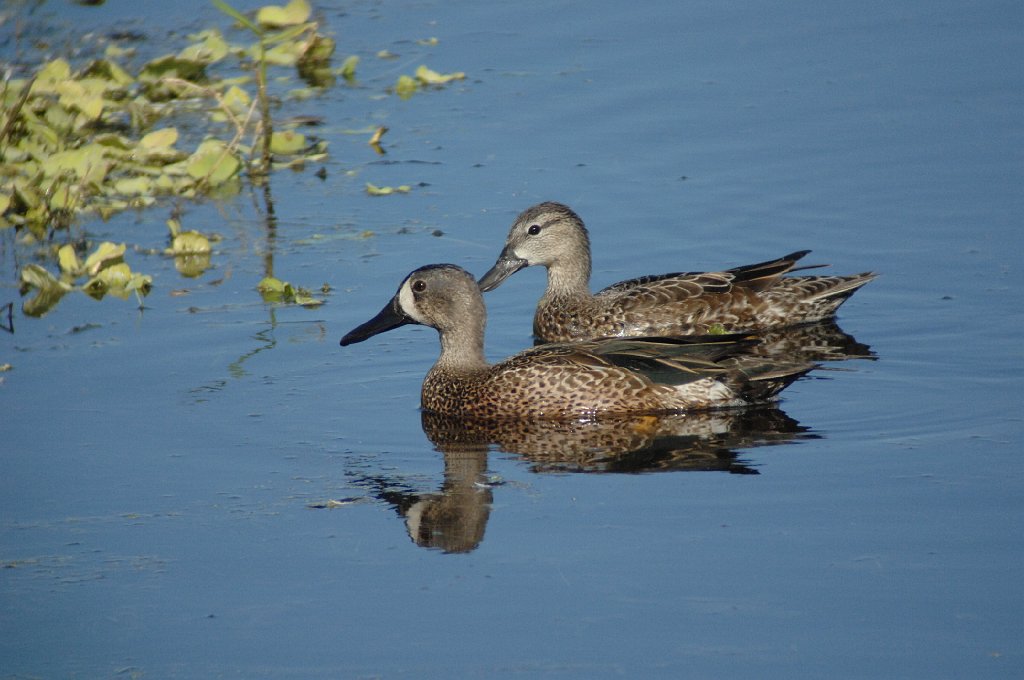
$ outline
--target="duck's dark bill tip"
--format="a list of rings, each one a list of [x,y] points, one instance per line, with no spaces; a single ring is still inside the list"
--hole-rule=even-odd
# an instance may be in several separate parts
[[[506,279],[510,276],[528,265],[528,260],[511,257],[501,257],[492,268],[479,279],[478,286],[482,292],[488,292],[498,287]]]
[[[347,333],[340,341],[341,347],[361,342],[373,336],[409,323],[415,323],[407,316],[396,309],[396,305],[393,300],[380,311],[376,316]]]

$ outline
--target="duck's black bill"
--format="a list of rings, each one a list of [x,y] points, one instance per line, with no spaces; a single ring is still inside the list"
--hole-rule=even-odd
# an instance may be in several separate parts
[[[415,322],[399,309],[397,295],[376,316],[347,333],[340,341],[340,346],[345,346],[363,341],[373,336],[404,325]]]
[[[527,260],[514,257],[512,254],[503,252],[494,266],[478,280],[478,284],[482,292],[487,292],[496,288],[505,280],[510,276],[529,264]]]

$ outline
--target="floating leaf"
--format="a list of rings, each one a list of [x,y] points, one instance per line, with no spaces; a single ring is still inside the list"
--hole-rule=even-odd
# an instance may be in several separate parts
[[[198,180],[205,180],[212,186],[219,185],[236,174],[240,167],[239,161],[224,142],[217,140],[205,140],[187,160],[187,171],[189,175]]]
[[[212,249],[209,239],[199,231],[192,230],[176,234],[172,241],[171,247],[165,253],[174,255],[210,253]]]
[[[71,286],[55,278],[51,273],[41,266],[34,264],[28,264],[21,270],[21,281],[25,284],[33,288],[43,289],[48,288],[58,288],[64,291],[71,290]]]
[[[278,303],[283,302],[293,303],[309,307],[317,306],[323,304],[323,300],[313,298],[311,294],[307,289],[294,287],[289,283],[273,277],[266,277],[257,284],[257,289],[265,301]]]
[[[71,77],[71,71],[69,63],[63,59],[58,58],[47,63],[37,72],[35,80],[33,84],[33,92],[55,92],[55,86],[60,83],[67,82]]]
[[[293,131],[284,131],[280,132],[274,132],[271,137],[270,147],[272,153],[279,154],[294,154],[300,152],[306,145],[306,139],[304,135]]]
[[[91,276],[95,276],[102,268],[107,267],[122,260],[126,248],[125,244],[116,244],[109,242],[103,242],[97,247],[95,251],[88,256],[82,267],[83,272]]]
[[[256,18],[259,25],[270,27],[279,27],[300,24],[307,21],[311,13],[311,8],[307,0],[293,0],[283,7],[274,5],[262,7],[257,13]]]
[[[125,262],[121,262],[106,267],[98,272],[93,280],[100,281],[109,288],[124,288],[131,279],[132,275],[130,267]]]
[[[223,95],[221,101],[222,105],[229,109],[236,114],[243,114],[250,106],[252,102],[251,98],[247,92],[236,85],[232,85]]]
[[[105,158],[105,150],[101,145],[91,144],[77,149],[58,152],[51,155],[40,164],[40,168],[46,177],[72,176],[76,182],[82,182],[98,184],[105,178],[110,164]]]
[[[465,79],[466,76],[464,72],[457,72],[449,74],[442,74],[432,70],[424,65],[420,65],[417,69],[415,73],[416,78],[422,83],[430,85],[438,85],[445,84],[451,81]]]
[[[295,42],[286,42],[275,46],[271,49],[264,51],[263,58],[267,64],[279,66],[292,66],[297,64],[300,54],[300,48]],[[254,58],[258,60],[258,49],[254,48]]]
[[[26,286],[37,290],[37,294],[25,302],[22,307],[23,313],[28,316],[35,317],[40,317],[50,310],[63,296],[67,292],[71,290],[71,286],[57,279],[39,265],[29,264],[21,271],[21,279]]]
[[[389,128],[385,126],[378,126],[368,142],[371,146],[375,145],[379,145],[383,135],[389,131]]]
[[[109,59],[99,59],[92,62],[83,72],[84,75],[103,79],[120,88],[127,87],[133,83],[134,79],[115,62]]]
[[[299,60],[299,67],[325,66],[333,55],[336,48],[336,43],[332,38],[318,34],[314,34],[312,38],[307,42]]]
[[[98,118],[102,112],[104,104],[102,96],[102,88],[98,93],[95,88],[88,89],[81,81],[73,80],[65,80],[54,85],[54,89],[60,96],[59,101],[60,105],[67,109],[75,108],[82,112],[90,121]]]
[[[147,196],[154,194],[154,186],[153,182],[150,178],[143,176],[135,176],[116,180],[114,183],[114,190],[119,194],[126,196]]]
[[[408,185],[403,185],[395,187],[388,186],[380,187],[368,182],[366,184],[366,192],[371,196],[384,196],[396,193],[407,193],[411,191],[411,187]]]
[[[189,91],[188,87],[165,79],[171,78],[196,83],[206,82],[206,64],[201,61],[181,58],[176,55],[166,55],[148,62],[139,73],[139,81],[143,84],[146,96],[153,101],[164,101],[176,98]]]
[[[159,129],[147,134],[139,141],[139,147],[146,149],[155,149],[173,146],[176,142],[178,138],[178,133],[177,129],[173,127]]]
[[[419,87],[419,82],[415,79],[407,75],[400,75],[395,86],[395,91],[398,96],[404,99],[410,98],[416,91]]]
[[[257,290],[262,293],[283,293],[288,285],[288,284],[274,277],[264,277],[257,285]]]
[[[177,56],[181,59],[208,64],[220,61],[228,54],[229,49],[220,32],[215,29],[209,29],[191,37],[200,41],[182,50]]]
[[[360,59],[357,55],[351,55],[343,61],[339,70],[339,74],[347,81],[351,81],[355,79],[356,68]]]
[[[68,244],[61,247],[58,251],[58,259],[61,270],[66,273],[72,276],[76,276],[82,271],[83,267],[72,245]]]
[[[132,276],[124,288],[128,291],[134,291],[146,296],[150,291],[152,287],[152,277],[148,275],[136,273],[132,273]]]

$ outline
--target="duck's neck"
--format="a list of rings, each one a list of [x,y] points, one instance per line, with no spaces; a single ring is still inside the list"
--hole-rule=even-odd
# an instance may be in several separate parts
[[[448,329],[440,333],[441,353],[434,370],[443,370],[447,372],[464,374],[486,370],[489,366],[484,354],[484,337],[485,329],[484,322],[479,319],[461,319],[458,328]]]
[[[581,257],[575,258],[569,261],[563,260],[551,264],[548,268],[548,283],[545,297],[586,297],[590,296],[589,281],[591,270],[591,263],[589,253],[584,251]]]

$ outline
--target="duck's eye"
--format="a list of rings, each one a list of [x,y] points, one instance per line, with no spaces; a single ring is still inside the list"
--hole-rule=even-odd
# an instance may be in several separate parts
[[[536,224],[532,224],[528,229],[528,235],[536,235],[540,233],[541,229],[540,225]]]
[[[412,288],[414,292],[422,292],[427,288],[426,283],[422,280],[417,280],[412,284]]]

